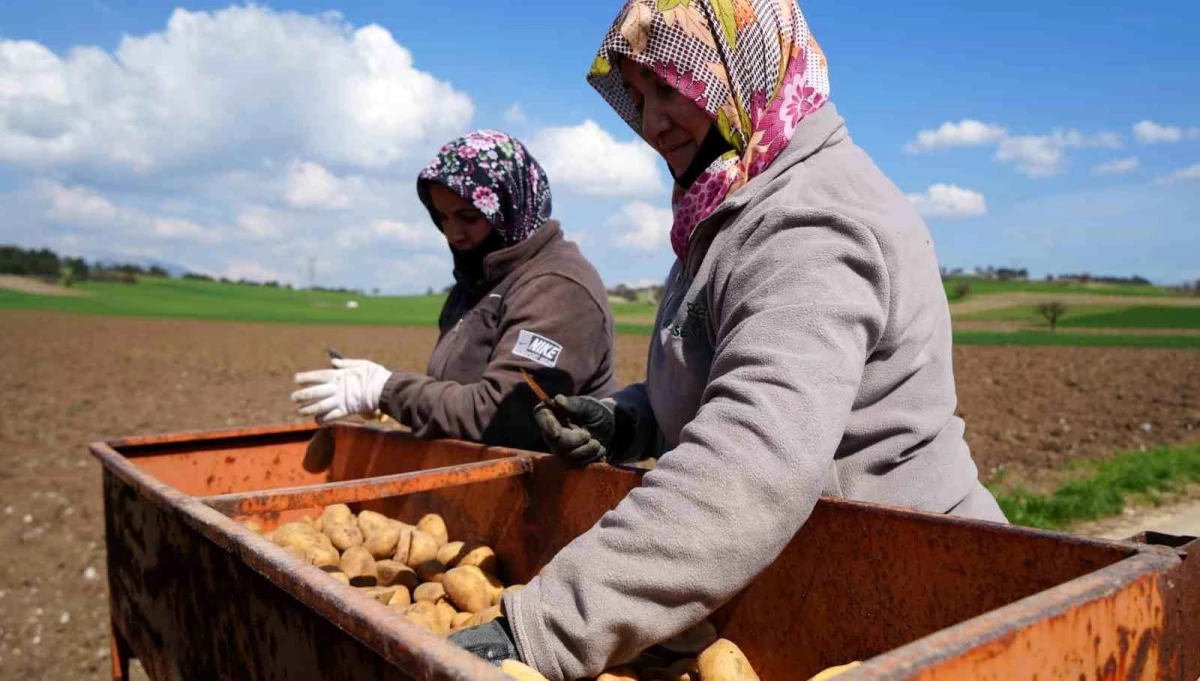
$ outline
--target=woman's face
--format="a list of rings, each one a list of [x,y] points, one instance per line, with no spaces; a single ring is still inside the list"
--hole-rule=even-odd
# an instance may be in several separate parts
[[[492,229],[492,225],[488,222],[483,213],[459,195],[440,184],[432,184],[429,188],[431,201],[441,226],[444,236],[451,247],[460,251],[468,251],[482,243]]]
[[[695,156],[713,121],[706,111],[662,81],[649,69],[629,59],[622,59],[620,65],[623,82],[641,116],[641,135],[664,159],[676,175],[682,174]]]

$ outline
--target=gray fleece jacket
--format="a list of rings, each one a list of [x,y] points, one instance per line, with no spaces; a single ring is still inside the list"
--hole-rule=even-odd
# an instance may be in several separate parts
[[[637,457],[661,454],[657,466],[617,507],[560,552],[524,589],[505,597],[505,606],[523,659],[554,681],[592,676],[689,627],[732,598],[775,560],[806,520],[821,494],[1004,522],[1000,509],[980,483],[957,416],[948,307],[928,229],[909,202],[850,138],[832,103],[801,122],[790,144],[772,166],[726,200],[693,234],[686,262],[676,264],[669,277],[650,349],[647,381],[617,392],[615,399],[638,416]]]

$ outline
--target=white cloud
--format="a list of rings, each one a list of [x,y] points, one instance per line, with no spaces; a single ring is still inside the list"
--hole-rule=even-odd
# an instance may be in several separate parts
[[[354,29],[334,13],[313,17],[251,5],[210,12],[174,11],[163,31],[140,36],[125,36],[114,51],[79,46],[60,56],[37,42],[0,40],[0,161],[36,167],[81,164],[131,169],[140,172],[233,156],[263,158],[286,153],[328,164],[383,168],[425,149],[432,141],[458,132],[469,124],[474,108],[468,97],[415,66],[412,54],[377,24]]]
[[[246,237],[252,240],[267,241],[275,241],[283,238],[284,234],[276,217],[267,209],[260,207],[254,207],[239,214],[236,219],[236,224],[240,232]]]
[[[1136,171],[1140,166],[1140,162],[1138,158],[1134,157],[1117,159],[1097,165],[1094,169],[1094,173],[1098,175],[1108,175],[1123,174]]]
[[[156,217],[151,220],[154,235],[159,237],[192,241],[211,244],[223,241],[224,235],[219,230],[201,225],[186,219],[174,217]]]
[[[1034,178],[1042,178],[1060,174],[1065,171],[1065,150],[1083,148],[1117,149],[1121,146],[1120,136],[1110,132],[1103,132],[1092,135],[1087,135],[1077,130],[1057,130],[1048,135],[1006,137],[1000,141],[995,157],[997,161],[1004,163],[1013,163],[1025,174]]]
[[[905,146],[905,151],[910,154],[917,154],[922,152],[954,147],[986,146],[997,142],[1006,136],[1007,130],[1001,126],[969,119],[965,119],[957,123],[946,122],[937,130],[921,130],[914,141]]]
[[[1145,144],[1175,143],[1182,140],[1185,133],[1181,128],[1174,126],[1164,126],[1149,120],[1143,120],[1133,126],[1134,135],[1138,141]]]
[[[265,282],[270,281],[287,282],[291,279],[282,276],[277,272],[256,262],[250,261],[236,260],[229,263],[221,276],[236,281],[244,279],[250,281]]]
[[[514,103],[505,111],[505,121],[511,124],[520,124],[527,121],[527,116],[519,104]]]
[[[346,250],[358,250],[369,246],[389,243],[418,248],[435,246],[443,242],[438,232],[431,226],[427,228],[418,228],[399,221],[382,219],[373,221],[368,228],[352,227],[340,230],[337,235],[337,244]]]
[[[673,214],[669,208],[659,208],[643,202],[632,202],[623,206],[620,211],[606,222],[606,226],[623,231],[615,237],[615,243],[619,246],[640,250],[654,250],[669,245],[671,228],[673,223]]]
[[[1180,169],[1167,176],[1160,178],[1159,182],[1165,184],[1172,184],[1178,181],[1200,180],[1200,162],[1187,168]]]
[[[1062,147],[1054,142],[1053,138],[1048,136],[1024,136],[1006,138],[1000,142],[995,157],[997,161],[1016,164],[1027,175],[1035,178],[1052,176],[1063,172],[1063,158]]]
[[[127,220],[130,216],[127,211],[120,208],[105,197],[90,189],[78,186],[70,187],[51,181],[44,180],[36,184],[36,190],[49,205],[47,212],[48,216],[55,220],[81,226],[99,226],[110,225]]]
[[[303,208],[340,209],[349,205],[349,198],[343,190],[340,181],[320,164],[306,161],[302,162],[294,161],[289,165],[285,185],[285,200],[292,207]]]
[[[930,218],[961,219],[980,216],[987,213],[987,207],[984,195],[978,192],[960,187],[956,185],[939,183],[931,186],[924,193],[907,195],[908,200],[916,207],[922,216]]]
[[[658,155],[640,139],[620,143],[591,119],[576,126],[548,128],[542,130],[530,142],[531,152],[545,168],[551,180],[551,186],[565,185],[585,194],[600,197],[628,197],[651,196],[663,193],[666,188],[658,168]]]

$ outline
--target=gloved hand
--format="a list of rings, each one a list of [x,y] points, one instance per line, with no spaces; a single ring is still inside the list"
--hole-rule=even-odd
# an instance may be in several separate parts
[[[556,395],[554,402],[565,411],[570,422],[569,426],[564,426],[546,404],[539,404],[533,415],[541,430],[543,438],[553,453],[564,458],[572,464],[583,465],[597,461],[606,457],[619,456],[628,445],[632,432],[633,424],[623,411],[597,399],[585,396],[570,396]]]
[[[366,417],[372,417],[378,407],[384,386],[391,374],[389,370],[378,364],[367,360],[349,359],[332,359],[332,365],[336,368],[298,373],[293,380],[298,384],[316,384],[311,387],[293,392],[290,397],[293,402],[310,402],[299,409],[300,413],[307,416],[315,415],[318,421],[333,420],[356,414]]]
[[[504,616],[479,625],[463,629],[449,635],[448,639],[454,644],[492,664],[498,665],[505,660],[520,660],[515,640]]]

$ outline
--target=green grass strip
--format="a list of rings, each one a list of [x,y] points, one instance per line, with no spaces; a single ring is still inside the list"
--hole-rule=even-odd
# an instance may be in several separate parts
[[[1010,522],[1024,526],[1046,529],[1063,529],[1079,522],[1094,520],[1120,514],[1129,500],[1144,497],[1156,502],[1161,492],[1183,492],[1188,482],[1200,482],[1200,443],[1178,447],[1163,447],[1148,451],[1123,453],[1095,465],[1090,474],[1070,481],[1050,494],[1032,492],[1021,487],[1006,489],[1003,484],[989,485]]]

